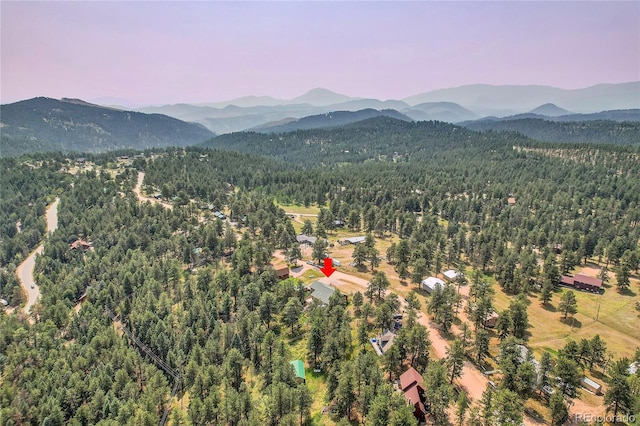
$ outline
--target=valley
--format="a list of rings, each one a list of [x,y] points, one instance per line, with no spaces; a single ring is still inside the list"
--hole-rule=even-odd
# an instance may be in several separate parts
[[[19,361],[24,346],[46,357],[59,353],[66,371],[78,353],[91,364],[93,373],[71,386],[100,386],[118,408],[107,415],[81,409],[100,403],[90,391],[77,410],[65,404],[68,396],[54,392],[59,419],[126,419],[134,412],[155,424],[167,411],[169,425],[187,419],[196,425],[207,418],[227,424],[272,418],[276,424],[302,417],[308,424],[361,423],[417,420],[403,395],[392,387],[406,369],[415,368],[430,387],[425,393],[426,420],[437,424],[456,423],[459,395],[466,395],[471,406],[464,416],[470,422],[480,419],[492,393],[513,417],[528,425],[549,423],[552,414],[544,385],[564,394],[568,416],[605,413],[611,363],[636,360],[640,339],[636,332],[638,292],[637,174],[632,171],[638,155],[626,147],[548,144],[510,135],[479,133],[443,123],[410,123],[379,117],[335,129],[320,129],[279,135],[237,134],[210,141],[207,147],[170,148],[120,157],[111,153],[89,156],[81,163],[58,155],[6,160],[5,187],[13,187],[28,172],[44,194],[59,194],[59,226],[48,237],[35,268],[40,293],[35,316],[0,315],[4,331],[25,327],[38,336],[51,329],[60,343],[27,342],[18,334],[5,334],[3,350],[11,363]],[[113,328],[106,311],[182,378],[172,399],[171,380]],[[602,275],[605,267],[610,269],[601,296],[557,286],[561,275]],[[8,230],[21,218],[22,233],[4,237],[1,254],[7,264],[19,260],[12,246],[28,236],[36,222],[14,215],[6,218]],[[448,284],[442,294],[425,291],[423,280],[430,276],[444,279],[448,268],[464,273],[464,282]],[[62,376],[48,373],[39,383],[26,385],[27,376],[16,371],[3,386],[31,389],[58,384]],[[317,281],[346,295],[319,304],[306,289]],[[370,343],[389,327],[397,340],[386,355],[377,356]],[[337,270],[328,279],[313,265],[327,254],[338,262]],[[288,363],[298,358],[304,363],[308,386],[289,376]],[[9,269],[3,272],[0,295],[7,299],[11,284],[24,268]],[[604,387],[599,397],[580,389],[578,377],[588,376]],[[563,293],[575,293],[577,312],[563,316],[560,305]],[[486,328],[476,306],[497,311],[498,326]],[[541,376],[526,376],[530,365],[542,364],[550,357],[550,369]],[[521,344],[533,358],[521,359],[505,356]],[[110,365],[118,365],[117,381],[101,386]],[[38,416],[13,404],[9,416]],[[559,374],[573,387],[561,389],[551,379]],[[604,352],[581,349],[601,339]],[[566,158],[579,158],[576,170],[566,170]],[[309,246],[297,242],[300,233],[314,238]],[[280,281],[274,271],[287,267],[289,277]],[[14,206],[16,212],[28,211],[25,198]],[[357,376],[357,365],[367,365],[367,376]],[[393,329],[394,314],[401,315],[401,328]],[[363,237],[362,244],[344,244],[353,237]],[[599,187],[583,177],[598,175]],[[105,344],[96,356],[86,351]],[[116,359],[133,359],[133,365],[122,364]],[[232,411],[227,404],[248,404]],[[626,267],[629,284],[621,285]]]

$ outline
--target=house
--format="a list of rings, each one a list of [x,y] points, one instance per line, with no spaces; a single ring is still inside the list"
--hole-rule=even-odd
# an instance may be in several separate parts
[[[445,280],[449,282],[451,282],[455,281],[460,274],[454,270],[448,270],[443,273],[443,275]]]
[[[215,217],[221,220],[225,220],[226,219],[226,215],[223,213],[219,211],[215,211],[213,214]]]
[[[282,267],[275,270],[276,275],[279,280],[283,280],[289,278],[289,268],[285,266],[286,267]]]
[[[636,362],[631,363],[628,368],[628,374],[631,375],[637,374],[640,369],[640,362],[636,361]]]
[[[517,344],[516,347],[518,351],[518,361],[521,363],[530,362],[533,366],[536,373],[536,380],[532,387],[536,386],[542,382],[542,375],[541,366],[539,362],[532,356],[530,356],[530,351],[528,347],[521,344]]]
[[[582,387],[586,389],[596,395],[599,395],[601,392],[601,385],[589,378],[585,376],[582,380],[581,383]]]
[[[305,244],[309,246],[313,246],[316,243],[317,239],[316,237],[304,235],[305,234],[301,234],[296,236],[296,239],[299,244]]]
[[[408,404],[414,406],[414,416],[420,421],[424,421],[426,410],[424,404],[425,397],[424,394],[424,385],[422,376],[412,367],[411,367],[400,376],[399,385],[400,389],[403,393]]]
[[[92,248],[92,243],[82,240],[79,239],[70,244],[70,249],[82,249],[82,251],[86,251]]]
[[[380,356],[384,355],[394,343],[395,334],[389,330],[387,330],[376,338],[372,338],[370,341],[376,353]]]
[[[297,380],[303,383],[306,383],[306,377],[304,365],[303,361],[299,359],[295,360],[289,362],[292,366]]]
[[[87,286],[87,287],[84,293],[78,298],[78,302],[81,303],[85,301],[88,295],[88,293],[91,288],[91,286]]]
[[[344,223],[342,220],[334,220],[333,222],[333,226],[336,228],[343,228],[345,224]]]
[[[311,296],[316,299],[320,300],[323,304],[328,304],[330,298],[336,290],[334,288],[319,281],[315,281],[308,287],[312,292]]]
[[[352,244],[355,245],[366,242],[366,236],[358,236],[356,237],[352,237],[341,240],[338,242],[342,245]]]
[[[431,293],[437,289],[435,288],[441,287],[441,288],[445,286],[445,282],[435,277],[428,277],[421,282],[421,288],[429,293]]]
[[[489,328],[493,328],[496,326],[499,316],[497,312],[493,311],[492,312],[486,315],[483,321],[484,328],[485,327]]]
[[[575,289],[593,292],[598,294],[602,289],[602,285],[603,283],[601,279],[587,276],[581,274],[577,274],[572,277],[562,275],[560,279],[560,284],[563,285],[575,288]]]

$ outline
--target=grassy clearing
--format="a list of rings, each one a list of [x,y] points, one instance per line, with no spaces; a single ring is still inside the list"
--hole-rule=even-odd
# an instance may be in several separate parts
[[[531,302],[528,308],[528,318],[531,326],[528,330],[530,334],[529,344],[539,356],[546,350],[554,353],[561,348],[571,339],[578,341],[584,338],[590,339],[597,334],[607,342],[607,348],[615,358],[624,357],[633,357],[635,350],[640,344],[639,312],[635,310],[635,302],[640,300],[638,296],[625,295],[618,293],[614,287],[608,287],[602,295],[579,291],[574,291],[578,306],[578,311],[573,320],[562,321],[562,313],[557,311],[562,291],[570,291],[566,288],[562,288],[554,293],[550,306],[543,307],[536,293],[532,293]],[[496,291],[495,305],[498,311],[507,309],[513,297],[503,292],[493,277],[489,275],[486,279],[493,284]],[[639,294],[640,284],[637,279],[633,279],[631,288],[634,294]],[[597,322],[595,319],[598,312],[598,303],[600,307]],[[469,277],[472,271],[467,270]]]
[[[281,204],[276,201],[276,205],[280,207],[287,212],[291,213],[306,214],[313,214],[317,215],[320,211],[320,207],[316,205],[312,205],[308,207],[296,205],[291,205]]]
[[[301,279],[306,283],[313,280],[324,277],[324,274],[316,270],[313,270],[309,269],[303,274],[299,277]]]

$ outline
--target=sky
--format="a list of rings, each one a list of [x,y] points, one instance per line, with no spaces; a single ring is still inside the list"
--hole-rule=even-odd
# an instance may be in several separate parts
[[[134,2],[4,1],[0,1],[0,102],[9,103],[38,96],[69,97],[131,106],[215,102],[251,95],[290,99],[318,86],[350,96],[397,99],[437,89],[473,84],[537,84],[573,89],[604,83],[640,81],[640,1],[615,2],[611,1],[435,1],[233,2]]]

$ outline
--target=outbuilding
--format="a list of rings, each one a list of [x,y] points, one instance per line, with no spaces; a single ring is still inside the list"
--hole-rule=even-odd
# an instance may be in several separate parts
[[[601,393],[601,389],[602,389],[601,385],[596,382],[593,380],[585,376],[582,380],[581,383],[582,387],[595,394],[595,395],[599,395]]]
[[[421,282],[421,288],[429,293],[431,293],[434,291],[438,288],[442,288],[445,286],[445,282],[435,277],[428,277]]]

